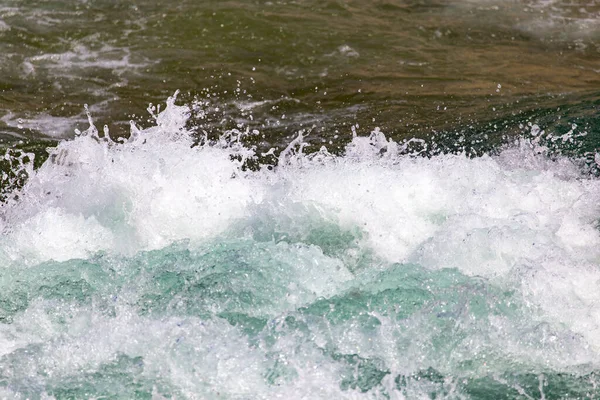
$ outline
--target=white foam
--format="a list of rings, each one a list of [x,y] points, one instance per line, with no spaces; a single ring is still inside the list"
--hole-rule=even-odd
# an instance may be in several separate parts
[[[522,145],[508,149],[499,156],[470,159],[461,155],[443,155],[431,158],[395,157],[393,143],[366,144],[356,140],[345,158],[317,164],[304,163],[301,167],[286,172],[290,187],[288,196],[299,202],[312,203],[346,227],[359,227],[367,233],[366,245],[391,262],[414,262],[429,268],[456,268],[471,276],[480,276],[523,287],[526,302],[539,309],[546,320],[565,323],[598,351],[600,347],[600,320],[594,306],[600,302],[600,268],[600,233],[597,227],[600,199],[600,181],[580,176],[575,165],[565,158],[553,161],[543,154],[539,155],[534,146]],[[383,158],[376,156],[383,148],[389,149]]]
[[[131,59],[131,51],[127,48],[118,48],[104,44],[101,48],[96,48],[84,43],[74,43],[71,50],[60,53],[46,53],[26,58],[25,62],[36,68],[42,67],[52,71],[55,76],[61,76],[70,77],[72,69],[82,69],[97,68],[108,69],[117,74],[147,66],[152,63],[145,61],[139,61],[133,62]]]
[[[120,146],[86,135],[62,143],[55,149],[51,158],[29,181],[23,192],[23,198],[19,204],[4,210],[11,223],[9,241],[29,251],[14,250],[15,257],[37,254],[34,258],[35,262],[50,258],[59,260],[82,256],[92,251],[104,250],[131,254],[143,249],[159,248],[178,240],[187,239],[197,240],[214,236],[226,228],[229,222],[244,215],[247,204],[260,201],[262,188],[254,187],[251,181],[241,176],[235,164],[230,161],[230,152],[212,147],[191,148],[187,137],[175,138],[183,134],[182,122],[171,107],[168,114],[161,114],[158,119],[158,126],[145,132],[137,139]],[[64,240],[62,248],[45,239],[58,236]],[[37,253],[28,250],[38,249]]]
[[[566,158],[549,159],[535,142],[522,141],[493,157],[468,158],[463,155],[442,155],[429,158],[403,155],[404,146],[388,140],[377,130],[368,138],[355,137],[343,157],[335,157],[324,151],[308,156],[302,154],[301,138],[280,156],[280,165],[273,171],[243,172],[231,156],[250,154],[237,143],[193,146],[185,124],[190,110],[169,100],[167,108],[156,116],[156,126],[139,132],[136,127],[129,142],[117,145],[92,129],[73,140],[62,142],[20,193],[20,200],[2,207],[5,224],[2,245],[5,263],[21,267],[50,259],[63,260],[90,256],[97,251],[130,255],[142,250],[157,249],[179,240],[189,240],[192,247],[221,235],[237,223],[262,217],[291,219],[295,227],[303,225],[296,207],[315,210],[321,219],[364,234],[360,245],[388,262],[414,262],[430,269],[455,268],[471,276],[480,276],[522,291],[524,301],[540,319],[553,324],[563,324],[582,338],[577,345],[582,354],[572,359],[574,364],[586,358],[587,346],[597,355],[600,350],[600,314],[595,310],[600,301],[600,235],[596,226],[600,201],[600,180],[582,176],[575,164]]]
[[[59,117],[50,115],[46,113],[40,113],[36,115],[24,118],[18,117],[13,112],[9,112],[0,118],[0,120],[8,126],[20,129],[31,129],[39,132],[43,132],[44,135],[56,138],[63,138],[67,136],[72,136],[73,129],[73,125],[77,123],[85,122],[85,118],[83,114],[71,117]]]
[[[6,252],[10,254],[12,259],[18,259],[23,257],[42,260],[53,259],[59,261],[64,261],[75,258],[86,258],[100,250],[107,248],[114,248],[114,236],[108,229],[99,224],[94,216],[85,217],[81,214],[66,213],[61,209],[52,207],[36,214],[22,223],[18,228],[14,229],[13,240],[20,245],[16,248],[5,248]]]
[[[514,28],[539,39],[546,40],[550,38],[554,41],[572,41],[576,48],[583,50],[589,43],[589,39],[596,40],[600,32],[600,8],[596,2],[581,1],[571,2],[566,2],[559,0],[531,0],[523,2],[509,2],[501,0],[463,0],[451,3],[451,7],[462,10],[466,9],[470,11],[473,9],[494,14],[494,18],[485,18],[492,23],[505,23],[505,21],[514,21]]]
[[[358,52],[347,44],[346,44],[339,46],[335,51],[326,55],[328,57],[332,57],[338,55],[344,56],[350,58],[357,58],[360,56]]]
[[[49,321],[47,310],[51,305],[42,301],[31,305],[13,324],[14,329],[20,331],[29,343],[43,343],[36,357],[28,362],[18,360],[12,377],[17,384],[21,378],[40,385],[34,370],[46,370],[45,383],[78,375],[83,371],[96,371],[101,365],[116,362],[116,355],[142,358],[143,367],[140,377],[155,380],[157,376],[169,382],[169,386],[187,398],[211,398],[218,395],[233,398],[287,399],[299,398],[298,393],[317,399],[334,398],[356,398],[361,394],[355,390],[342,391],[337,382],[339,375],[338,365],[313,346],[305,344],[295,350],[292,344],[300,345],[295,338],[281,339],[282,352],[278,358],[293,374],[294,379],[287,381],[283,378],[278,384],[270,385],[264,376],[275,363],[274,357],[265,357],[264,349],[250,344],[247,338],[239,329],[220,319],[208,321],[193,317],[167,317],[160,319],[142,317],[126,307],[118,307],[116,316],[108,317],[83,307],[63,307],[54,305],[54,321]],[[57,322],[61,317],[70,320],[70,327],[67,331]],[[0,330],[0,339],[7,333]]]

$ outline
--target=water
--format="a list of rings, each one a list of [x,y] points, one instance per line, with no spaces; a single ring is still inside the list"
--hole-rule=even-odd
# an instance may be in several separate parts
[[[177,89],[181,89],[183,102],[198,96],[218,109],[204,125],[216,134],[241,122],[261,130],[272,144],[285,147],[301,125],[316,128],[319,141],[339,143],[352,124],[359,123],[367,132],[378,126],[397,139],[462,129],[473,132],[510,130],[527,118],[545,119],[544,124],[559,124],[559,115],[597,126],[599,74],[598,59],[600,7],[594,0],[416,1],[262,1],[200,2],[183,0],[171,5],[149,0],[132,4],[109,1],[82,1],[6,0],[0,8],[0,50],[3,72],[0,84],[2,91],[0,131],[8,139],[72,136],[73,128],[86,129],[83,105],[88,103],[95,116],[109,125],[113,134],[128,135],[128,121],[146,122],[146,105],[161,103]]]
[[[7,152],[2,162],[0,224],[0,399],[143,398],[236,399],[591,399],[600,397],[600,208],[598,137],[600,5],[590,1],[464,1],[310,2],[198,2],[118,4],[102,2],[5,1],[0,9],[0,61],[3,66],[0,128]]]

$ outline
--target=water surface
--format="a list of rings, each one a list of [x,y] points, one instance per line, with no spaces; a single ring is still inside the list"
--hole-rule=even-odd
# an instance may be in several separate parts
[[[600,84],[600,6],[593,1],[276,1],[72,2],[6,0],[0,8],[0,132],[7,151],[0,166],[0,399],[103,399],[591,399],[600,397],[600,186],[598,167]]]

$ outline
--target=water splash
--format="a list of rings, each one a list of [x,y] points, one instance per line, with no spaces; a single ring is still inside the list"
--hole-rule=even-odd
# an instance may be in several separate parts
[[[190,107],[177,105],[173,95],[164,109],[149,108],[155,124],[147,129],[132,124],[129,139],[113,140],[106,127],[101,134],[89,116],[90,127],[73,139],[60,143],[36,172],[24,158],[12,158],[28,175],[27,181],[2,208],[4,226],[0,244],[0,389],[9,397],[56,397],[143,396],[226,398],[532,398],[591,397],[597,393],[600,316],[594,309],[599,300],[599,180],[584,174],[576,161],[547,151],[548,135],[533,127],[530,136],[494,154],[471,159],[463,153],[422,157],[428,143],[419,141],[395,142],[376,129],[367,137],[354,136],[341,157],[323,148],[310,154],[304,131],[278,156],[278,163],[252,169],[244,166],[258,154],[242,140],[255,132],[242,129],[227,131],[217,140],[202,139],[189,123]]]

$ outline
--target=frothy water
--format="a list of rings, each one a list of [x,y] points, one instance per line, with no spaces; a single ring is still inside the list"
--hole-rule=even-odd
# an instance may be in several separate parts
[[[315,398],[426,399],[525,399],[596,398],[600,392],[600,319],[599,180],[584,173],[578,161],[549,153],[538,128],[495,154],[472,159],[461,153],[423,157],[410,150],[409,144],[389,141],[379,129],[364,137],[356,134],[340,157],[324,149],[308,152],[301,133],[278,157],[262,155],[260,168],[245,167],[257,154],[240,139],[257,132],[228,131],[218,140],[199,139],[189,125],[190,107],[176,104],[173,96],[148,129],[132,126],[131,138],[116,141],[93,125],[73,139],[61,142],[42,166],[34,171],[23,156],[16,164],[28,177],[23,188],[12,193],[1,207],[0,272],[0,398],[159,398],[288,399]]]

